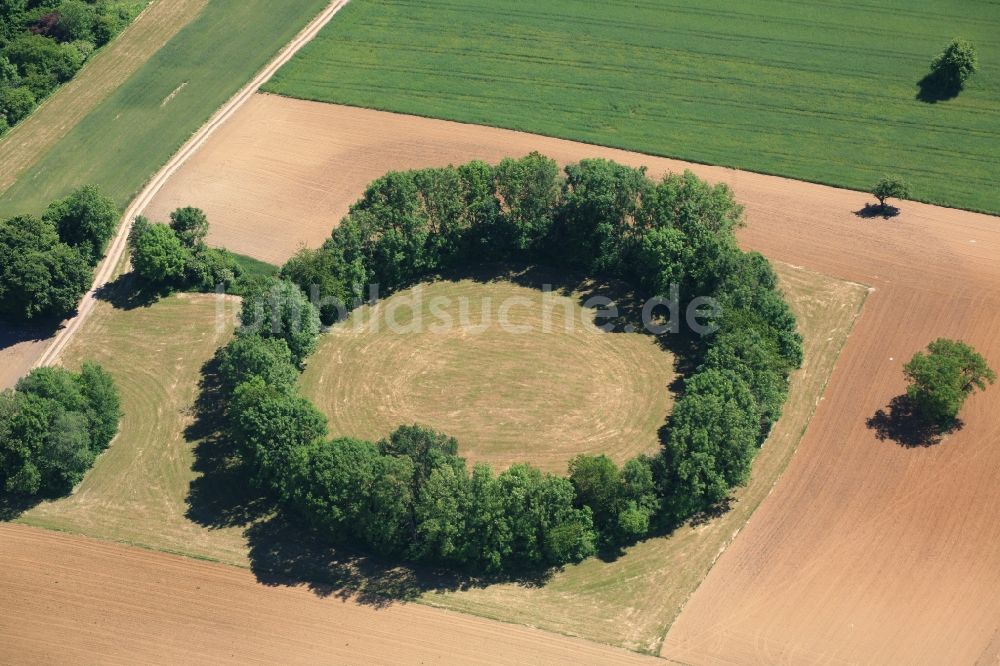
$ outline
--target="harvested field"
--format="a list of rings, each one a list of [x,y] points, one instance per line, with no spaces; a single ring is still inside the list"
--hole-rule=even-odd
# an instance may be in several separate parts
[[[511,275],[513,282],[503,280],[504,272],[471,278],[426,283],[392,296],[375,307],[361,307],[323,339],[302,377],[303,392],[330,418],[332,434],[378,440],[404,424],[419,423],[445,432],[459,440],[459,453],[471,463],[487,462],[496,470],[524,461],[556,474],[566,474],[569,460],[578,454],[607,454],[620,464],[638,454],[656,452],[660,445],[658,432],[670,411],[672,396],[668,388],[674,377],[673,359],[650,334],[601,332],[594,324],[595,309],[580,306],[590,293],[614,295],[611,291],[583,281],[544,294],[539,288],[560,278],[535,271]]]
[[[482,664],[631,664],[658,663],[651,658],[573,638],[420,606],[364,607],[314,595],[304,589],[262,586],[245,570],[20,526],[0,525],[0,587],[5,593],[0,613],[3,659],[24,663],[69,664],[82,662],[164,664],[193,663],[230,664],[306,664],[329,663],[402,664],[451,663]]]
[[[665,641],[662,654],[688,663],[864,661],[922,663],[990,662],[1000,654],[996,637],[1000,624],[1000,489],[994,478],[1000,465],[1000,388],[973,397],[962,414],[966,426],[935,446],[907,447],[866,424],[903,390],[902,363],[936,336],[958,337],[977,347],[994,367],[1000,367],[1000,223],[993,217],[904,201],[898,218],[865,217],[866,194],[715,167],[696,165],[502,130],[263,96],[254,100],[177,174],[154,205],[164,212],[177,203],[206,206],[216,226],[213,241],[272,262],[288,256],[299,242],[318,244],[367,182],[389,169],[460,163],[476,157],[491,160],[538,150],[565,162],[598,155],[649,168],[652,174],[689,168],[706,179],[729,183],[747,210],[748,227],[740,233],[742,244],[776,259],[875,288],[832,376],[801,446],[781,481],[690,600]]]

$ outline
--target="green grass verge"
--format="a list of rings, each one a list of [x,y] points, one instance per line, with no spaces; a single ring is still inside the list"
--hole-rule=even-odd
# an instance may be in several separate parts
[[[541,4],[524,0],[352,0],[349,6],[266,85],[265,90],[284,95],[502,127],[865,190],[883,173],[895,172],[911,182],[914,198],[951,206],[1000,212],[1000,4],[978,0],[862,0],[836,5],[818,1],[757,0],[736,4],[723,0],[611,0],[599,3],[554,0]],[[980,71],[957,98],[931,105],[915,98],[931,58],[955,35],[972,40],[979,50]]]
[[[327,4],[327,0],[211,0],[205,9],[53,147],[0,196],[0,217],[26,212],[39,213],[48,202],[85,183],[97,183],[123,207],[140,188],[222,104],[244,85]]]
[[[236,262],[243,270],[245,275],[249,277],[267,277],[276,276],[280,268],[274,265],[254,258],[249,256],[236,253],[230,253]]]

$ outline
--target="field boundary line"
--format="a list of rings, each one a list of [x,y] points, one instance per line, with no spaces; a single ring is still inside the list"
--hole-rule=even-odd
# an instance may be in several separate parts
[[[127,240],[134,218],[142,212],[169,179],[207,140],[220,127],[249,100],[270,77],[316,36],[350,0],[334,0],[287,44],[255,77],[214,113],[212,117],[198,130],[189,139],[147,183],[126,209],[119,223],[118,230],[98,268],[92,285],[79,304],[76,315],[64,323],[46,349],[31,367],[36,368],[56,364],[65,348],[87,319],[95,304],[97,291],[115,277],[127,247]]]

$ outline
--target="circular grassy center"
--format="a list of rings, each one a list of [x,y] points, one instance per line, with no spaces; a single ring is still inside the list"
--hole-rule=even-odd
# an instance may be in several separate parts
[[[331,434],[377,439],[389,434],[401,424],[418,423],[446,432],[459,440],[459,453],[471,462],[488,462],[498,470],[517,462],[528,462],[550,472],[565,473],[568,461],[577,454],[606,454],[620,463],[637,454],[657,451],[659,430],[669,412],[672,400],[668,387],[674,376],[673,359],[650,334],[603,332],[594,324],[596,309],[583,307],[581,292],[545,291],[506,280],[463,279],[420,284],[372,306],[361,307],[324,337],[302,377],[303,392],[330,418]]]

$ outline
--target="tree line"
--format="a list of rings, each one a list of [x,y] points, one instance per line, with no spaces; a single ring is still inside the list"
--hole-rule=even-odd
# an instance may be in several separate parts
[[[94,268],[103,255],[108,241],[114,234],[119,218],[118,210],[111,199],[101,193],[96,186],[83,186],[63,199],[52,202],[41,217],[21,215],[0,222],[0,316],[13,322],[26,322],[34,320],[60,320],[72,313],[92,283]]]
[[[301,251],[282,268],[280,279],[245,294],[238,334],[218,355],[227,429],[254,484],[273,493],[300,522],[337,542],[363,546],[385,556],[479,571],[507,571],[575,562],[601,549],[616,548],[671,526],[724,500],[733,488],[746,482],[754,455],[780,413],[788,390],[788,373],[802,362],[802,349],[792,313],[778,291],[776,276],[764,257],[739,250],[733,232],[742,222],[742,210],[725,185],[712,186],[688,172],[651,180],[644,171],[605,160],[583,160],[560,171],[554,161],[536,153],[492,166],[480,161],[453,167],[390,173],[373,182],[321,248]],[[452,437],[417,426],[403,426],[381,442],[329,437],[327,420],[296,388],[296,379],[322,328],[364,301],[365,285],[376,284],[386,294],[448,270],[483,261],[534,262],[626,281],[644,295],[655,296],[678,284],[685,304],[697,296],[713,296],[721,306],[712,333],[678,332],[691,368],[669,420],[661,454],[637,457],[619,466],[606,456],[579,456],[570,463],[568,477],[547,474],[523,463],[495,475],[487,465],[466,466]]]
[[[0,393],[0,494],[52,497],[68,493],[83,477],[99,453],[107,447],[117,432],[121,415],[119,395],[112,377],[97,364],[84,363],[79,373],[56,367],[39,368],[20,380],[14,389]]]
[[[146,3],[134,0],[0,0],[0,136],[31,113],[34,108],[61,84],[71,79],[95,50],[108,42],[131,22]]]

